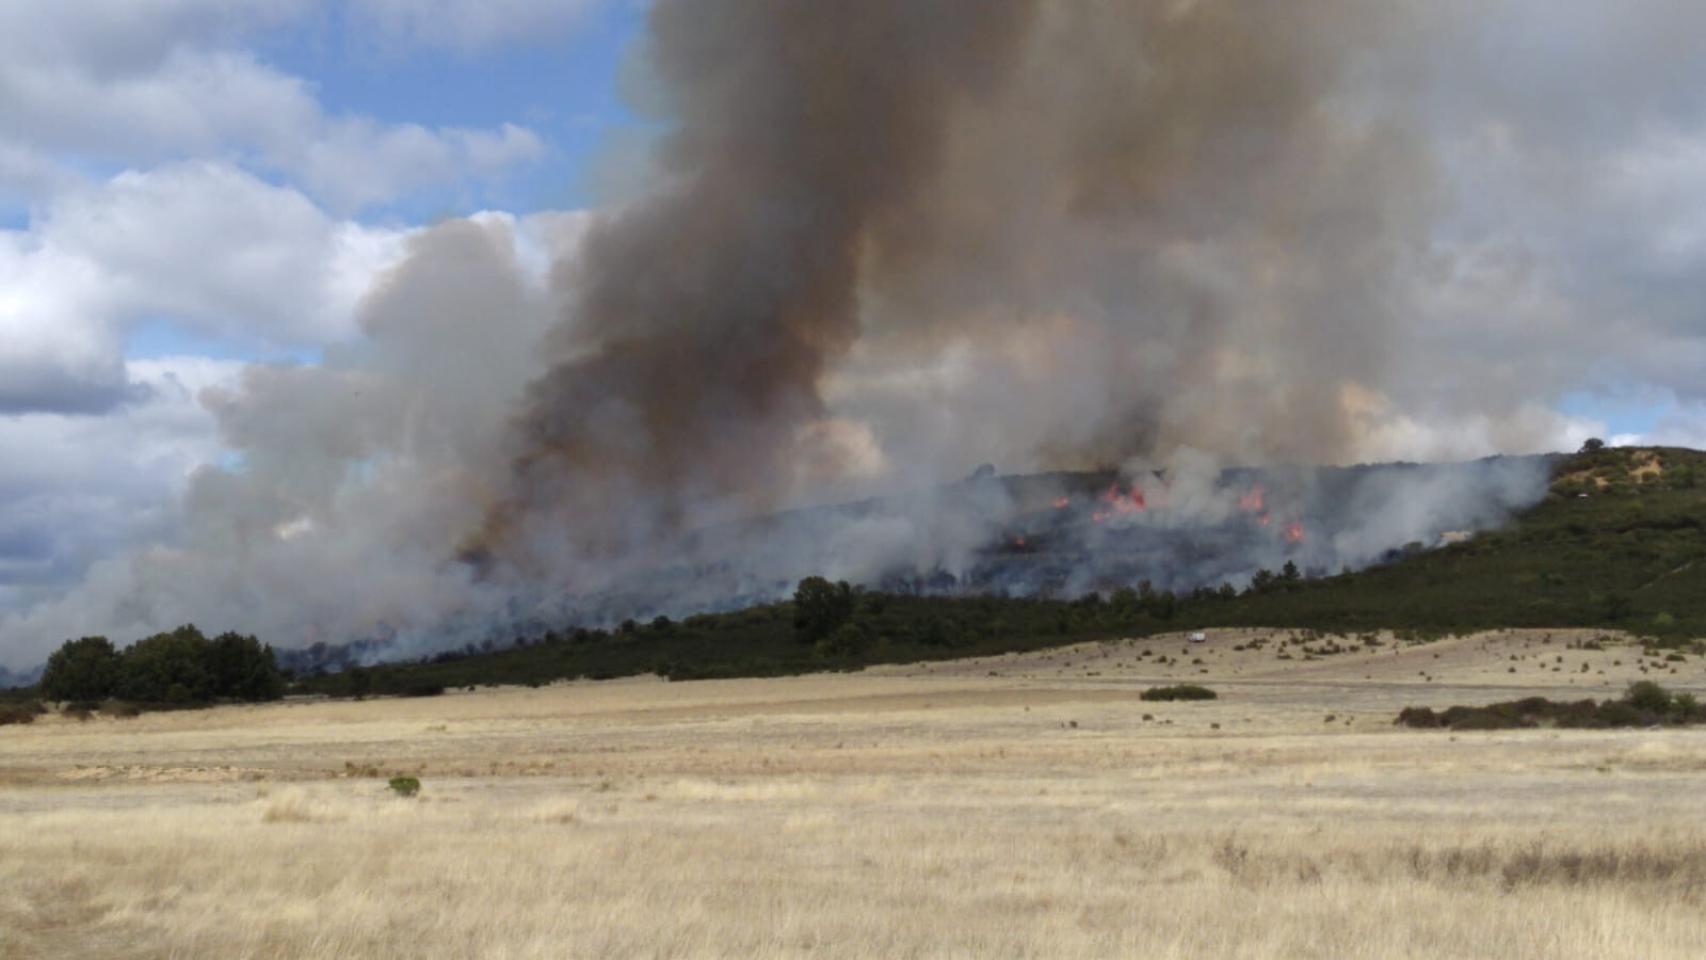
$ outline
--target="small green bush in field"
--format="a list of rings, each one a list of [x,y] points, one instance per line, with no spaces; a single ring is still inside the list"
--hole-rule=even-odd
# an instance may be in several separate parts
[[[1141,699],[1147,701],[1181,701],[1218,699],[1216,691],[1197,685],[1178,685],[1174,686],[1149,688],[1141,694]]]
[[[417,778],[408,776],[398,776],[389,779],[389,787],[398,795],[406,798],[415,796],[421,788],[421,783]]]

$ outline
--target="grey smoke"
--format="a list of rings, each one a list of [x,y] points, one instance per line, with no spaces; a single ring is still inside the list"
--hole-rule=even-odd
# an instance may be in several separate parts
[[[365,308],[367,338],[316,367],[254,369],[238,391],[207,397],[242,464],[198,477],[173,541],[98,566],[83,589],[3,625],[32,646],[99,628],[123,638],[185,620],[261,631],[280,644],[384,634],[420,650],[512,618],[606,615],[624,605],[676,611],[773,596],[797,575],[1001,577],[1000,536],[1043,513],[1001,484],[927,492],[989,460],[1009,473],[1124,466],[1125,484],[1163,477],[1170,508],[1123,519],[1118,537],[1086,527],[1068,587],[1091,587],[1108,569],[1176,587],[1244,577],[1287,560],[1334,572],[1447,531],[1490,527],[1540,494],[1545,472],[1532,461],[1372,474],[1327,505],[1310,473],[1274,469],[1273,491],[1310,531],[1295,544],[1241,526],[1231,467],[1530,452],[1580,440],[1555,401],[1607,377],[1640,378],[1698,397],[1700,244],[1662,190],[1670,158],[1706,120],[1692,45],[1695,4],[1651,2],[1628,15],[1526,0],[1495,2],[889,0],[850,5],[794,0],[658,0],[638,68],[666,125],[641,193],[596,214],[583,243],[557,261],[549,290],[530,285],[500,227],[450,223],[428,234]],[[778,509],[907,491],[877,507],[743,523]],[[629,585],[646,575],[667,588],[636,597]]]

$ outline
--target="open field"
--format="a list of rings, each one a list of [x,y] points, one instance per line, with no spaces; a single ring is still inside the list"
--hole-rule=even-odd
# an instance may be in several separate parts
[[[1706,694],[1706,660],[1641,657],[1639,647],[1569,648],[1594,633],[1503,633],[1315,656],[1258,631],[1221,631],[1199,646],[1171,637],[842,675],[669,684],[642,679],[363,702],[303,702],[0,728],[0,958],[29,957],[1521,957],[1700,957],[1706,946],[1706,730],[1442,732],[1398,730],[1390,721],[1406,705],[1475,704],[1533,694],[1569,699],[1617,695],[1632,678]],[[1136,695],[1148,684],[1204,682],[1222,693],[1214,703],[1144,703]],[[384,776],[417,774],[426,786],[414,801],[391,796]]]

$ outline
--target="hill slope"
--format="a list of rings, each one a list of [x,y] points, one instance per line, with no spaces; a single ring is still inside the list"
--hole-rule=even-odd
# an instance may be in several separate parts
[[[1391,564],[1320,579],[1267,577],[1245,592],[1200,590],[1184,598],[1125,590],[1070,600],[990,597],[924,597],[866,592],[855,594],[841,628],[814,642],[801,640],[792,603],[766,604],[735,612],[625,625],[616,631],[580,630],[519,639],[512,649],[444,654],[428,662],[379,666],[354,681],[377,693],[485,683],[530,683],[577,676],[610,677],[655,671],[676,678],[780,674],[1028,650],[1093,639],[1215,626],[1289,627],[1341,633],[1386,629],[1431,634],[1503,627],[1588,627],[1621,629],[1673,642],[1706,635],[1706,453],[1680,449],[1629,448],[1559,458],[1548,497],[1504,528],[1437,549],[1415,548]],[[333,693],[350,690],[350,676],[305,677],[301,689]]]
[[[1559,460],[1548,497],[1504,529],[1434,550],[1417,551],[1398,562],[1340,576],[1284,584],[1240,597],[1235,603],[1194,608],[1186,619],[1199,624],[1302,626],[1339,632],[1380,627],[1454,631],[1507,626],[1613,626],[1663,637],[1706,636],[1706,454],[1685,449],[1607,449]]]

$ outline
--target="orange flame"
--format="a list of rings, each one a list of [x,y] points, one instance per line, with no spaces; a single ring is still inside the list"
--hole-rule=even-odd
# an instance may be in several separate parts
[[[1053,509],[1063,509],[1067,507],[1070,502],[1069,498],[1065,496],[1055,498],[1052,502]]]
[[[1240,510],[1246,512],[1259,513],[1264,511],[1265,503],[1265,488],[1260,484],[1256,484],[1248,491],[1240,496],[1238,504]]]
[[[1306,534],[1305,528],[1301,522],[1293,521],[1286,526],[1283,535],[1286,542],[1295,544],[1303,541]]]
[[[1118,485],[1114,483],[1101,495],[1101,500],[1110,507],[1112,514],[1124,515],[1142,512],[1148,508],[1144,492],[1134,484],[1129,493],[1122,493]]]

